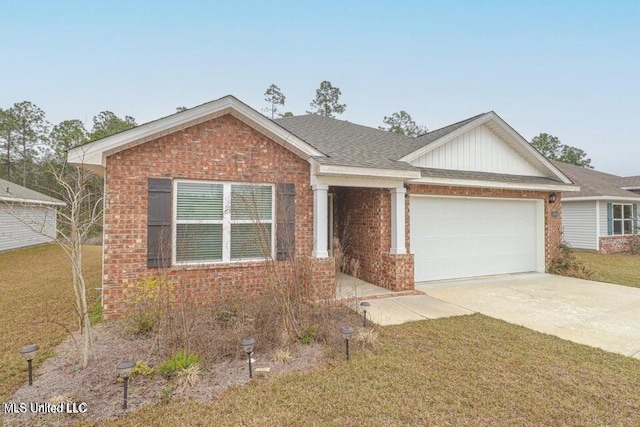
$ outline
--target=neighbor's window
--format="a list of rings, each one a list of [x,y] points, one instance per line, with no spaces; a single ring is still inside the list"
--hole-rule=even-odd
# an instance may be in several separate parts
[[[633,220],[632,205],[628,204],[613,204],[612,209],[613,217],[612,215],[613,223],[613,235],[633,234]]]
[[[273,254],[273,186],[265,184],[254,184],[178,181],[176,185],[175,247],[175,263],[194,263],[225,262],[252,259],[262,259]]]

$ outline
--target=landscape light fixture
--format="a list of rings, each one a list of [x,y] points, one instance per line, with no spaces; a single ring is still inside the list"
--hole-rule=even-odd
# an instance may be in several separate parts
[[[242,340],[241,344],[244,350],[248,357],[249,374],[249,378],[252,378],[252,362],[251,357],[256,340],[253,338],[247,338]]]
[[[120,375],[123,379],[123,391],[124,395],[123,400],[123,409],[127,410],[128,388],[129,378],[131,374],[132,370],[136,363],[131,360],[125,361],[120,362],[117,366],[117,370]]]
[[[342,335],[345,341],[346,353],[346,360],[350,360],[349,348],[349,344],[350,336],[353,334],[354,330],[351,326],[342,326],[341,331]]]
[[[360,304],[363,310],[363,327],[366,327],[367,310],[370,306],[371,305],[370,303],[366,301],[362,301]]]
[[[553,192],[549,195],[549,199],[548,200],[550,204],[555,203],[557,199],[557,196],[555,192]]]
[[[28,364],[28,370],[29,386],[32,386],[32,361],[34,358],[39,347],[32,344],[33,345],[28,345],[24,347],[19,351],[22,356],[27,360]]]

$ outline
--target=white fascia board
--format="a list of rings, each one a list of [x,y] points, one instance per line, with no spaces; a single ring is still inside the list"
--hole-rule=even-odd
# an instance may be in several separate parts
[[[630,190],[640,190],[640,186],[623,186],[625,187],[620,187],[621,189],[629,191]]]
[[[580,187],[574,185],[560,184],[545,184],[523,183],[503,182],[495,181],[473,180],[458,179],[434,177],[426,177],[408,181],[409,184],[423,184],[465,187],[497,188],[521,190],[544,191],[575,192],[580,191]]]
[[[356,176],[376,178],[414,179],[421,177],[421,172],[418,170],[400,170],[392,169],[372,168],[349,166],[329,165],[312,162],[315,175],[331,175],[352,176]]]
[[[39,205],[62,206],[66,206],[65,202],[59,201],[44,201],[32,199],[26,199],[10,197],[0,196],[0,201],[11,203],[30,204]]]
[[[404,186],[404,180],[402,179],[365,177],[357,176],[318,175],[313,177],[313,184],[324,184],[330,186],[352,187],[373,188],[399,188]]]
[[[231,109],[246,117],[267,131],[289,144],[294,148],[307,156],[325,157],[324,153],[317,150],[299,138],[232,96],[226,96],[217,100],[133,128],[72,149],[68,153],[69,163],[101,166],[106,167],[106,156],[113,154],[136,145],[158,137],[169,131],[173,132],[177,128],[202,119],[226,109]]]
[[[586,197],[571,197],[563,198],[562,202],[568,202],[591,201],[611,201],[633,203],[640,203],[640,196],[637,198],[633,198],[617,196],[588,196]]]
[[[409,163],[428,152],[444,144],[454,138],[484,123],[490,119],[489,114],[486,114],[458,129],[440,138],[401,158],[397,161],[403,161]]]

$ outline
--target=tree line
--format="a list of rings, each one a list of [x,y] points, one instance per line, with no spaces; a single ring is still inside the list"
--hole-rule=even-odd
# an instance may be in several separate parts
[[[138,125],[132,116],[119,117],[111,111],[103,111],[93,117],[91,130],[87,129],[82,121],[77,119],[66,120],[54,125],[47,121],[45,112],[31,101],[18,102],[7,108],[0,108],[0,176],[5,179],[56,197],[55,181],[50,174],[52,166],[61,166],[65,160],[66,152],[71,148],[133,127]]]

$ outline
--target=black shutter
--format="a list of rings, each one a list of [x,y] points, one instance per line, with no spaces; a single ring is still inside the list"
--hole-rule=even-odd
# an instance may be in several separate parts
[[[171,262],[172,247],[171,222],[172,198],[172,179],[148,178],[148,187],[147,254],[147,267],[154,268],[168,267]]]
[[[277,260],[285,260],[291,258],[295,253],[295,184],[290,184],[278,183],[276,187],[276,210],[277,226],[276,230]]]

